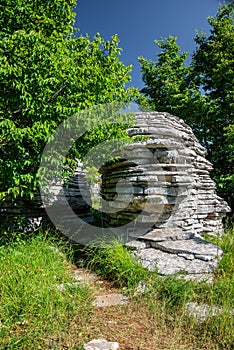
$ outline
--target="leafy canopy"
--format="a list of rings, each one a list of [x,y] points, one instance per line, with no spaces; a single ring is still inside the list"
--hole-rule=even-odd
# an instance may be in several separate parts
[[[76,0],[52,0],[54,1],[46,0],[26,0],[28,1],[18,0],[14,1],[10,0],[5,0],[0,3],[0,11],[1,15],[0,20],[0,36],[10,35],[19,30],[23,30],[28,33],[31,31],[41,31],[45,36],[49,36],[53,34],[53,32],[60,33],[64,35],[72,32],[75,19],[75,14],[72,9],[76,6]]]
[[[119,59],[121,50],[118,46],[119,40],[116,34],[107,43],[97,34],[92,41],[88,36],[75,36],[73,7],[77,4],[75,0],[37,1],[13,1],[7,0],[0,4],[0,10],[3,15],[0,20],[0,142],[1,151],[0,172],[1,185],[0,190],[0,197],[32,197],[39,184],[38,179],[38,169],[43,149],[51,134],[62,121],[81,110],[94,105],[108,103],[115,101],[131,101],[136,94],[136,89],[124,87],[130,79],[131,67],[123,64]],[[102,138],[112,137],[108,133],[103,136],[101,132],[89,137],[89,147]],[[80,144],[79,155],[88,150]]]
[[[203,33],[197,33],[195,40],[197,46],[192,58],[191,63],[186,65],[187,53],[182,53],[175,37],[170,37],[164,40],[155,40],[161,51],[156,62],[139,57],[143,80],[146,86],[141,92],[146,98],[142,97],[141,101],[158,111],[167,111],[180,117],[190,124],[199,140],[207,148],[208,158],[214,165],[212,176],[216,181],[219,193],[226,198],[234,210],[234,178],[233,174],[234,160],[233,144],[234,116],[234,88],[233,84],[234,76],[234,1],[220,8],[216,16],[208,19],[211,26],[211,31],[208,37]]]

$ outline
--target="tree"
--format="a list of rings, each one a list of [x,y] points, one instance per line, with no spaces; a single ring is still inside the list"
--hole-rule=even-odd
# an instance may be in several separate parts
[[[207,39],[204,34],[197,34],[195,41],[197,44],[197,48],[193,56],[192,65],[192,75],[198,88],[202,88],[207,99],[208,105],[207,112],[204,117],[207,137],[207,143],[209,143],[209,157],[214,166],[213,176],[217,183],[219,192],[224,194],[234,210],[234,198],[233,194],[234,188],[233,173],[234,161],[232,144],[232,140],[230,136],[231,126],[234,122],[234,88],[233,84],[234,78],[234,2],[220,8],[216,16],[208,19],[212,29],[209,37]],[[229,133],[225,132],[229,129]]]
[[[20,0],[13,1],[11,0],[5,0],[0,2],[0,10],[1,14],[0,21],[0,36],[10,35],[19,30],[24,30],[27,34],[31,31],[41,31],[45,36],[49,36],[53,34],[53,32],[60,33],[64,35],[72,32],[75,19],[75,14],[72,10],[76,5],[76,0],[55,0],[51,1],[45,0],[46,1],[40,0],[35,1],[33,0],[27,0],[27,2]]]
[[[197,46],[190,64],[186,66],[185,60],[188,55],[180,52],[180,48],[176,43],[176,38],[170,37],[165,40],[155,41],[162,50],[156,63],[143,58],[139,59],[144,82],[147,86],[141,91],[147,98],[147,103],[157,110],[167,111],[184,119],[193,129],[200,142],[207,148],[208,158],[213,164],[214,168],[212,175],[216,182],[219,193],[228,200],[234,210],[233,153],[232,141],[233,137],[233,126],[234,89],[233,85],[234,71],[234,1],[220,8],[216,16],[208,19],[212,29],[208,37],[203,33],[198,33],[195,38]]]
[[[14,1],[7,0],[0,4],[0,9],[3,14],[0,20],[0,122],[1,133],[0,137],[1,157],[0,165],[1,183],[0,195],[2,199],[11,196],[16,198],[33,196],[38,187],[38,169],[43,149],[51,134],[63,120],[83,109],[96,104],[102,104],[117,101],[130,101],[136,93],[136,89],[125,88],[125,84],[130,80],[131,67],[126,67],[119,59],[121,49],[118,48],[118,38],[115,34],[111,40],[106,42],[97,34],[92,42],[88,36],[75,37],[74,16],[72,9],[76,5],[76,0],[36,1]]]
[[[175,37],[170,36],[170,37],[164,40],[155,40],[155,42],[162,51],[158,56],[158,61],[156,62],[140,57],[139,60],[141,67],[142,77],[146,86],[141,92],[148,97],[148,102],[153,108],[157,108],[158,111],[168,111],[172,112],[174,109],[177,114],[179,110],[182,114],[185,106],[184,99],[186,99],[188,91],[188,84],[186,80],[190,70],[190,68],[185,66],[185,60],[188,54],[180,52],[180,48],[176,41]]]

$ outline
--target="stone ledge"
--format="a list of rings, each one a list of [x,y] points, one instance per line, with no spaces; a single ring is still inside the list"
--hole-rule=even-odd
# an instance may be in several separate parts
[[[176,228],[170,228],[172,229],[167,228],[165,229],[154,229],[146,234],[140,237],[139,238],[143,240],[153,242],[157,242],[171,240],[185,240],[193,238],[195,234],[191,232],[185,232],[180,229]]]
[[[185,254],[196,254],[194,255],[198,257],[205,256],[213,256],[214,258],[219,257],[222,255],[222,250],[217,246],[211,243],[205,241],[201,238],[197,237],[194,238],[185,240],[168,241],[158,242],[151,242],[151,246],[158,249],[174,254],[184,253]]]

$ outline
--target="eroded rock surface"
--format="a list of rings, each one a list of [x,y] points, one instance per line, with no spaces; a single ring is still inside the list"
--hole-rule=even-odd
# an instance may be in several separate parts
[[[91,213],[91,197],[89,188],[86,177],[86,171],[82,169],[81,165],[79,164],[74,175],[71,178],[67,185],[62,186],[59,184],[51,184],[50,189],[50,194],[42,198],[40,193],[38,191],[32,200],[23,199],[19,201],[9,200],[5,200],[1,202],[0,213],[0,218],[2,222],[5,221],[6,228],[12,226],[15,218],[16,226],[16,230],[23,231],[34,230],[40,226],[44,220],[49,222],[46,210],[48,208],[53,208],[55,215],[60,218],[63,225],[67,222],[72,225],[73,216],[65,215],[65,208],[70,207],[74,213],[86,222],[93,223],[94,219]]]
[[[223,313],[227,313],[230,315],[234,315],[234,310],[232,309],[223,309],[222,307],[213,305],[214,306],[211,306],[207,304],[199,304],[195,302],[190,302],[185,305],[185,312],[189,317],[193,317],[195,321],[195,322],[200,323],[205,322],[208,318],[213,317],[214,317]]]
[[[127,145],[121,155],[121,160],[113,165],[102,168],[102,182],[101,193],[106,202],[104,208],[107,212],[107,220],[112,225],[119,225],[134,220],[139,212],[144,211],[144,215],[141,216],[141,223],[149,222],[152,228],[170,228],[169,233],[173,235],[172,229],[180,228],[183,233],[206,233],[213,234],[222,231],[222,219],[229,209],[227,205],[216,193],[215,183],[211,179],[209,173],[213,165],[205,158],[206,150],[201,146],[188,125],[178,118],[167,113],[150,112],[152,113],[136,113],[136,126],[128,130],[128,134],[133,137],[142,136],[147,136],[146,140],[132,143]]]
[[[128,130],[128,134],[134,138],[141,136],[147,136],[141,141],[136,141],[125,146],[124,150],[120,155],[120,160],[112,165],[102,168],[102,182],[101,193],[104,200],[103,208],[106,213],[106,219],[107,225],[114,226],[128,225],[131,221],[135,224],[128,228],[128,245],[136,249],[135,254],[146,268],[153,269],[157,268],[160,274],[186,273],[192,278],[200,279],[205,276],[209,279],[216,269],[219,260],[222,254],[221,249],[210,243],[205,242],[201,236],[205,233],[212,235],[217,235],[223,231],[222,220],[229,210],[227,203],[216,194],[216,186],[209,173],[213,165],[205,158],[206,150],[201,146],[188,125],[178,118],[167,113],[151,112],[149,113],[136,113],[136,125]]]

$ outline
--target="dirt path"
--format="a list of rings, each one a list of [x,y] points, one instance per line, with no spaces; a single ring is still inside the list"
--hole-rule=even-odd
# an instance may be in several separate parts
[[[182,350],[211,349],[211,347],[201,347],[195,343],[196,339],[189,339],[189,335],[185,333],[183,327],[172,318],[161,314],[161,310],[156,309],[152,310],[145,302],[137,300],[128,300],[114,284],[99,277],[91,271],[73,266],[74,279],[83,283],[87,283],[93,288],[95,297],[93,313],[89,322],[83,330],[86,343],[94,338],[104,338],[112,342],[118,342],[121,350]]]

